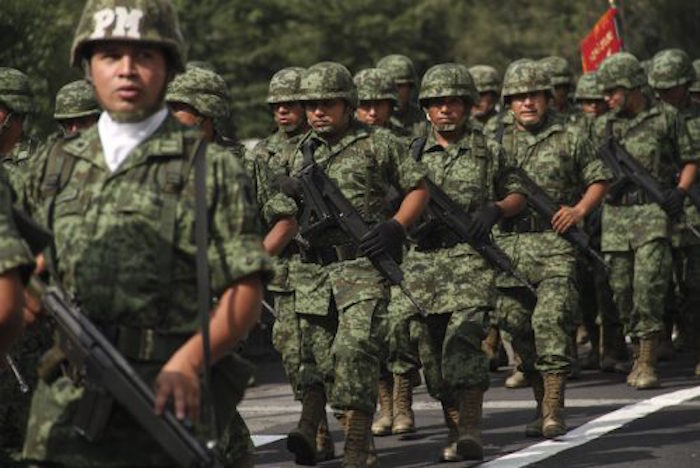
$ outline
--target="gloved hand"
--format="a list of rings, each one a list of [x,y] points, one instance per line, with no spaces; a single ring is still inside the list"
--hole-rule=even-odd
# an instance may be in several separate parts
[[[477,210],[472,217],[473,221],[470,234],[477,240],[484,240],[490,235],[492,227],[499,221],[502,216],[502,211],[500,207],[494,203],[488,203]]]
[[[360,248],[365,255],[372,257],[384,253],[390,254],[395,260],[400,261],[402,254],[402,250],[406,235],[405,228],[397,221],[393,219],[379,223],[363,236],[360,243]]]
[[[288,196],[298,202],[303,196],[303,187],[300,181],[297,179],[288,175],[280,174],[275,177],[275,183],[279,189],[283,194]]]
[[[677,187],[675,188],[666,190],[665,194],[665,198],[662,204],[662,207],[667,213],[671,219],[678,219],[681,215],[683,211],[683,203],[687,192]]]

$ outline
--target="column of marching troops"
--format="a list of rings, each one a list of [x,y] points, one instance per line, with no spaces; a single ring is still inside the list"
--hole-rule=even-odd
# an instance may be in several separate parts
[[[311,465],[335,457],[325,406],[329,402],[344,431],[343,467],[379,466],[373,437],[416,432],[411,395],[423,376],[430,395],[440,401],[449,435],[439,457],[442,461],[483,460],[481,425],[484,393],[506,347],[517,365],[505,386],[531,386],[538,409],[524,431],[531,437],[555,438],[565,433],[565,380],[578,377],[582,367],[626,374],[628,384],[639,389],[658,388],[657,360],[672,353],[671,332],[676,344],[697,352],[700,298],[700,240],[692,233],[700,215],[689,199],[700,151],[700,63],[678,49],[663,50],[642,64],[631,53],[617,53],[575,83],[570,65],[561,57],[512,61],[502,77],[489,65],[437,64],[419,80],[409,57],[391,54],[353,77],[345,66],[334,62],[280,69],[270,80],[267,102],[278,129],[247,152],[236,142],[225,80],[204,63],[185,63],[184,44],[172,6],[164,0],[142,2],[88,1],[74,38],[71,60],[88,78],[65,85],[57,95],[54,117],[61,130],[39,146],[22,138],[23,119],[33,111],[28,77],[12,68],[0,68],[0,152],[3,156],[0,259],[0,352],[15,354],[34,391],[32,397],[20,393],[7,370],[1,383],[0,416],[4,465],[20,459],[43,466],[168,466],[174,462],[119,405],[109,405],[102,425],[93,431],[76,430],[74,419],[88,398],[85,372],[68,359],[35,297],[20,292],[31,276],[62,283],[156,392],[158,413],[172,400],[177,418],[198,421],[193,430],[207,435],[206,411],[214,411],[220,424],[214,454],[226,466],[253,466],[253,448],[246,425],[236,410],[251,371],[247,362],[229,351],[257,321],[264,282],[276,314],[272,338],[302,412],[297,427],[288,434],[287,447],[298,464]],[[198,139],[207,140],[207,196],[212,290],[217,298],[211,320],[213,370],[211,402],[200,402],[199,375],[204,364],[196,317],[193,162]],[[298,174],[314,162],[327,174],[370,228],[358,243],[333,222],[314,229]],[[469,238],[494,243],[508,255],[518,274],[498,272],[457,233],[430,216],[430,181],[470,216]],[[614,178],[596,149],[611,135],[653,175],[664,189],[664,203],[656,203],[630,180]],[[54,247],[33,258],[18,233],[9,210],[14,204],[54,231]],[[421,316],[399,287],[389,285],[368,259],[387,254],[401,263],[405,287],[428,314]],[[530,207],[517,168],[532,178],[560,207],[549,220]],[[586,258],[560,235],[583,225],[593,248],[604,255],[607,268]],[[576,344],[591,340],[591,353],[579,360]]]

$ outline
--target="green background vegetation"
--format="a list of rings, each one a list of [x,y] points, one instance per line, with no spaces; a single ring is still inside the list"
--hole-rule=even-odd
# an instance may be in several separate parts
[[[264,99],[269,78],[280,68],[293,65],[307,66],[321,60],[341,61],[353,72],[373,65],[378,58],[390,53],[402,53],[412,57],[420,74],[434,63],[456,61],[469,65],[488,63],[503,71],[509,61],[525,56],[537,58],[552,54],[564,55],[580,71],[579,42],[608,6],[607,0],[381,0],[173,0],[179,11],[181,24],[189,45],[189,59],[208,61],[225,77],[230,87],[237,128],[241,138],[264,136],[273,127]],[[19,68],[31,76],[41,114],[34,117],[34,131],[40,134],[52,130],[51,115],[55,92],[66,82],[80,77],[80,72],[67,67],[70,43],[84,0],[2,0],[0,12],[0,65]],[[626,49],[644,60],[665,47],[681,47],[694,58],[700,57],[700,2],[681,0],[628,0],[621,2]]]

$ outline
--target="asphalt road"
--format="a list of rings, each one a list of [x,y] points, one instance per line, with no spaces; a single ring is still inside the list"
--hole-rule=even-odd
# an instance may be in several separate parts
[[[623,375],[607,374],[585,371],[580,379],[568,381],[566,392],[566,421],[571,431],[559,441],[525,438],[524,425],[533,417],[534,403],[530,389],[505,389],[503,383],[508,374],[507,368],[492,374],[491,387],[485,397],[483,436],[485,447],[484,464],[438,463],[438,456],[447,434],[439,404],[428,395],[424,385],[415,389],[414,406],[418,431],[407,439],[391,436],[375,439],[382,467],[471,466],[515,467],[520,466],[569,467],[625,466],[682,468],[700,466],[700,380],[692,379],[693,358],[688,354],[678,354],[673,361],[659,364],[662,388],[654,390],[639,391],[625,386]],[[286,451],[284,437],[296,425],[300,411],[300,404],[294,400],[278,360],[269,356],[258,359],[257,386],[249,388],[240,409],[253,434],[257,449],[256,467],[294,467],[293,456]],[[342,432],[329,413],[337,455],[342,454]],[[318,465],[328,467],[340,467],[340,458]]]

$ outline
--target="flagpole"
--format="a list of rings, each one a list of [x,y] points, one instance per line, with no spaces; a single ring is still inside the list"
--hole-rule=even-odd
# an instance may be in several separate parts
[[[623,32],[624,23],[623,12],[623,0],[620,0],[620,5],[618,8],[616,0],[609,0],[609,4],[611,9],[618,9],[619,14],[615,16],[614,21],[615,27],[617,31],[618,36],[620,39],[621,45],[620,47],[623,52],[626,47],[625,36]]]

